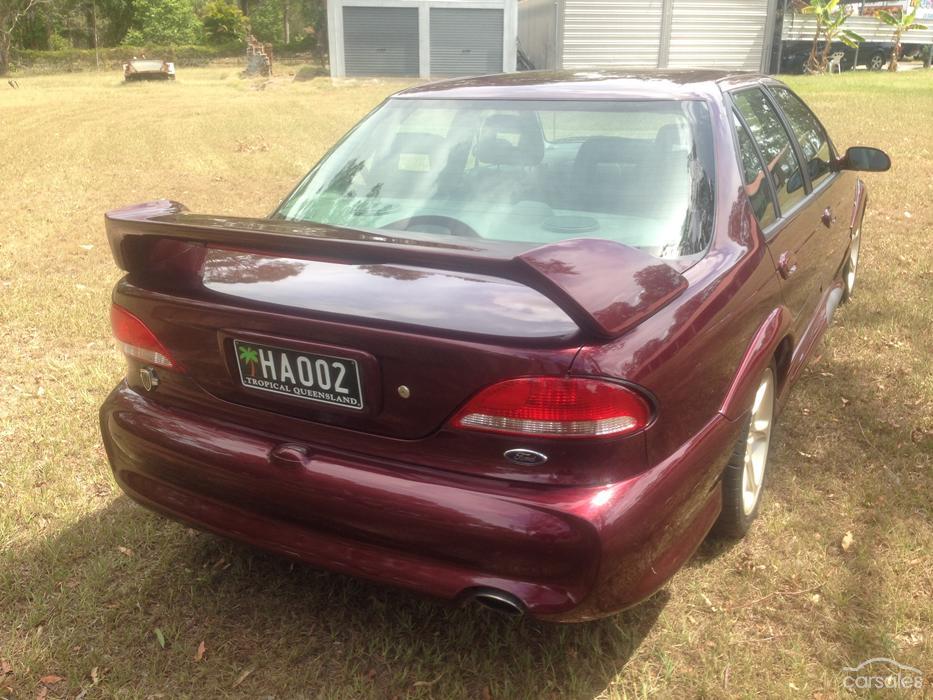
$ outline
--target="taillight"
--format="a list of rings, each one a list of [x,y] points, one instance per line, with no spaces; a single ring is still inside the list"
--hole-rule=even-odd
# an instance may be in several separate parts
[[[137,317],[119,305],[113,304],[111,308],[111,320],[113,333],[125,355],[142,360],[147,363],[170,369],[179,369],[168,351],[149,328]]]
[[[508,434],[547,437],[567,437],[576,438],[617,436],[634,433],[644,428],[650,420],[651,410],[647,401],[634,391],[622,385],[595,379],[583,378],[528,377],[504,381],[482,390],[453,419],[454,427]]]

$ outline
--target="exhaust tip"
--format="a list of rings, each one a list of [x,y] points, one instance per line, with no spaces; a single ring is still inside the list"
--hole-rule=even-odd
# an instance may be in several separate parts
[[[468,599],[476,602],[485,607],[510,616],[522,616],[525,612],[525,606],[518,598],[506,592],[494,589],[482,589],[471,594]]]

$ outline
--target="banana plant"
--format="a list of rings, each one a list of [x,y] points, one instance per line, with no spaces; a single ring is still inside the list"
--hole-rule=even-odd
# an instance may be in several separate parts
[[[842,27],[850,15],[844,7],[840,7],[840,0],[809,0],[801,9],[802,14],[813,14],[817,24],[806,68],[811,73],[825,73],[831,49],[831,44],[835,41],[839,41],[851,48],[857,48],[858,43],[865,39],[853,31]],[[821,52],[819,46],[819,41],[822,36],[824,42]]]
[[[878,15],[881,20],[894,28],[893,47],[888,69],[895,72],[898,68],[898,59],[901,49],[901,39],[904,33],[914,29],[922,30],[928,27],[916,21],[916,16],[919,0],[914,0],[911,3],[912,9],[909,13],[905,13],[901,10],[896,14],[886,10],[879,11]]]

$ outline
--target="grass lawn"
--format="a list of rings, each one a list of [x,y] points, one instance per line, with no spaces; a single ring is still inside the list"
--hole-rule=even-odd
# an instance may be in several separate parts
[[[99,437],[96,408],[124,371],[108,330],[109,293],[118,276],[102,231],[105,209],[168,196],[200,212],[263,216],[349,126],[399,85],[379,82],[333,86],[326,80],[298,83],[277,79],[261,89],[227,69],[181,70],[176,84],[121,85],[119,74],[21,77],[19,91],[0,84],[0,322],[5,350],[0,361],[0,697],[116,697],[425,698],[834,697],[842,694],[840,669],[880,655],[920,668],[933,684],[933,473],[933,71],[794,78],[792,82],[825,120],[838,145],[875,144],[893,156],[892,172],[865,176],[870,191],[860,281],[854,302],[841,310],[816,362],[806,371],[778,425],[762,516],[746,540],[730,547],[707,543],[663,591],[639,608],[600,622],[565,627],[499,617],[482,610],[454,609],[395,590],[301,566],[170,522],[133,505],[114,485]]]

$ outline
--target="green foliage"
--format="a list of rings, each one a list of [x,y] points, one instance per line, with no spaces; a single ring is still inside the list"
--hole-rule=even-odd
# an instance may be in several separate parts
[[[205,65],[215,59],[230,57],[241,57],[243,53],[242,43],[212,46],[188,45],[166,45],[124,46],[99,49],[102,68],[106,70],[119,70],[124,62],[133,56],[144,54],[150,57],[174,61],[178,67],[187,67]],[[12,53],[13,66],[17,71],[24,70],[34,74],[46,73],[77,72],[95,69],[97,57],[94,49],[68,49],[53,51],[14,49]]]
[[[101,46],[115,46],[123,42],[129,29],[133,23],[137,5],[136,0],[94,0],[99,18],[99,40]]]
[[[913,8],[909,13],[899,12],[896,14],[886,10],[881,10],[878,15],[882,21],[894,28],[894,45],[889,63],[889,71],[896,71],[898,66],[898,58],[900,51],[901,41],[903,34],[911,30],[922,30],[928,27],[916,21],[916,16],[919,0],[915,0],[911,3]]]
[[[250,31],[257,39],[263,42],[284,42],[284,7],[281,0],[264,0],[251,6],[249,17]]]
[[[124,46],[137,48],[153,44],[186,46],[205,41],[214,47],[243,41],[250,28],[261,41],[274,44],[276,55],[311,51],[323,63],[327,45],[325,0],[209,0],[0,0],[0,75],[10,66],[10,50],[17,51],[21,66],[23,60],[33,61],[28,52],[35,49],[56,52],[37,64],[60,65],[62,51]],[[246,17],[240,10],[241,6],[250,10],[252,16]],[[83,68],[83,58],[78,58],[77,71]]]
[[[201,39],[201,24],[195,12],[191,0],[134,0],[134,14],[132,27],[125,36],[124,43],[139,45],[150,43],[171,44],[195,44]]]
[[[248,24],[247,19],[239,8],[225,0],[211,0],[204,8],[202,20],[206,39],[211,43],[228,43],[232,41],[243,41],[246,36]]]
[[[804,14],[811,14],[815,16],[817,25],[811,48],[811,52],[807,62],[807,69],[811,72],[825,72],[828,62],[832,42],[839,41],[853,49],[865,39],[853,31],[842,28],[849,16],[847,8],[839,6],[839,0],[810,0],[800,11]],[[824,43],[821,52],[818,47],[821,37]]]
[[[48,39],[48,48],[52,51],[59,51],[71,48],[71,43],[64,37],[56,33],[52,33]]]

